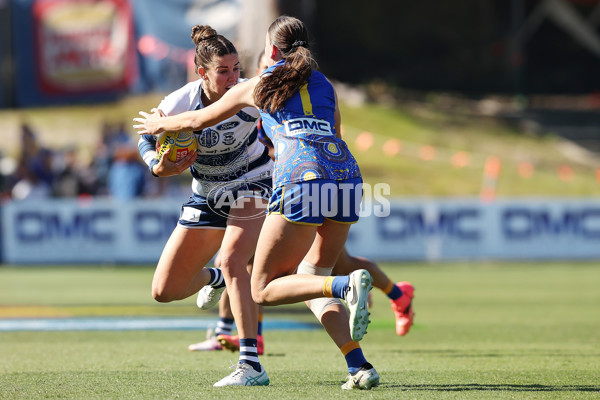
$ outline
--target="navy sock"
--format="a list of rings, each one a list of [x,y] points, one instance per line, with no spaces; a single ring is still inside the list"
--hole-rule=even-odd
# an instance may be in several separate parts
[[[367,362],[364,356],[361,348],[357,348],[344,355],[348,366],[348,371],[352,374],[356,373],[361,367],[363,365]]]
[[[392,299],[390,300],[395,300],[401,297],[403,293],[399,287],[395,285],[394,284],[392,290],[388,293],[387,294],[388,298]]]
[[[256,370],[254,371],[260,372],[261,368],[257,352],[257,339],[244,338],[246,339],[240,339],[240,352],[239,363],[245,363],[250,365]]]
[[[215,330],[215,335],[218,335],[217,336],[222,334],[227,335],[231,335],[233,327],[234,321],[234,319],[220,317]]]
[[[349,284],[349,276],[335,276],[332,282],[331,286],[331,290],[333,297],[343,299],[345,298],[345,294],[348,288]]]
[[[225,286],[224,275],[223,277],[222,271],[218,268],[207,268],[207,269],[211,275],[209,283],[207,284],[212,286],[215,288],[221,288]]]

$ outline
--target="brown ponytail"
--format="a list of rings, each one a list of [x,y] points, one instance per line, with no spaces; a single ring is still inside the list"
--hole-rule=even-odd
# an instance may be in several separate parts
[[[213,61],[213,57],[218,56],[222,56],[230,54],[237,54],[237,50],[229,40],[223,36],[218,34],[213,28],[207,25],[196,25],[191,30],[191,37],[196,47],[194,60],[197,69],[200,67],[207,68]]]
[[[298,19],[287,16],[281,16],[272,23],[267,31],[271,43],[279,49],[285,61],[284,65],[275,68],[270,75],[265,75],[256,86],[254,93],[255,104],[261,109],[270,112],[280,109],[287,100],[306,83],[316,65],[315,61],[308,47],[308,33],[304,24]]]

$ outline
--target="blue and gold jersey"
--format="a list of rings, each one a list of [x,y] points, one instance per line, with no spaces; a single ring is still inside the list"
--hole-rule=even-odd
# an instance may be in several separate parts
[[[362,176],[357,163],[343,140],[335,136],[335,96],[333,87],[323,74],[313,70],[308,82],[286,102],[281,109],[271,113],[260,110],[264,131],[273,140],[275,155],[275,165],[273,179],[274,187],[317,179],[343,180]],[[263,72],[267,74],[285,62],[283,60]]]

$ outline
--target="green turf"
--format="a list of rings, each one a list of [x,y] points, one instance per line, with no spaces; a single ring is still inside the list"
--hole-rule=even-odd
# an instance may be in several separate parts
[[[212,384],[229,372],[228,368],[238,357],[230,352],[192,353],[186,350],[187,345],[203,339],[204,332],[182,331],[74,332],[0,332],[0,399],[68,398],[73,399],[104,398],[117,399],[255,399],[350,399],[354,398],[407,399],[566,399],[599,398],[600,389],[600,268],[593,263],[520,263],[388,264],[381,265],[394,280],[409,280],[416,285],[416,324],[406,337],[397,337],[393,331],[393,317],[386,298],[375,290],[370,331],[361,343],[367,357],[381,373],[381,386],[369,392],[346,393],[340,389],[345,373],[345,364],[341,355],[323,331],[265,331],[266,354],[260,358],[271,378],[271,386],[264,388],[213,388]],[[192,299],[168,305],[154,303],[148,292],[153,269],[144,267],[62,268],[0,267],[0,317],[30,316],[137,315],[216,315],[197,312]],[[312,316],[300,306],[267,309],[265,319],[282,317],[311,320]]]

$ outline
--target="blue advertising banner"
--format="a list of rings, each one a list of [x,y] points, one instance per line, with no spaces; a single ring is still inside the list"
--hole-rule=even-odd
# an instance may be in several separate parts
[[[372,216],[361,219],[352,229],[347,245],[351,253],[382,260],[453,260],[468,259],[472,260],[487,259],[600,259],[600,202],[591,200],[537,198],[533,199],[506,199],[484,204],[477,199],[447,199],[399,200],[392,202],[389,215],[382,218]]]
[[[420,199],[394,200],[380,210],[368,210],[352,228],[346,246],[351,254],[378,260],[403,261],[407,260],[430,261],[495,259],[499,260],[600,259],[600,202],[592,200],[541,199],[506,199],[487,204],[475,199]],[[176,224],[181,203],[180,199],[142,200],[125,203],[108,200],[91,200],[83,202],[72,199],[40,202],[14,202],[5,204],[0,212],[3,262],[12,264],[101,263],[156,263],[168,238]]]
[[[4,262],[17,264],[26,263],[153,263],[157,262],[163,247],[178,221],[181,200],[134,201],[122,203],[107,199],[82,201],[69,199],[39,202],[35,201],[12,202],[2,207]]]

